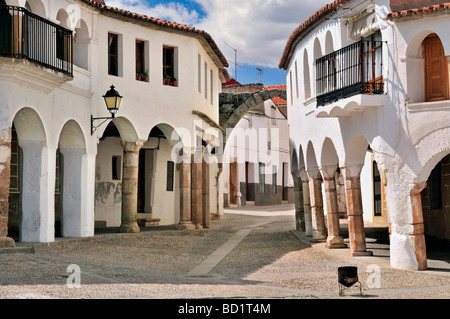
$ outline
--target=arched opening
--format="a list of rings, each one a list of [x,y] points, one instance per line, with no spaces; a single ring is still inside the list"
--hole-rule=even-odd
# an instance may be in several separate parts
[[[75,121],[71,120],[66,123],[61,132],[56,157],[55,190],[55,237],[80,237],[84,236],[83,220],[87,220],[84,215],[88,212],[85,207],[86,203],[86,195],[84,191],[87,179],[86,172],[86,149],[84,136],[80,127]]]
[[[89,63],[90,55],[89,51],[90,37],[88,27],[86,22],[81,18],[78,23],[79,27],[75,28],[74,49],[74,65],[86,70],[89,70]]]
[[[47,220],[49,216],[45,215],[50,213],[45,206],[47,192],[45,180],[40,177],[47,175],[44,152],[47,148],[46,143],[46,134],[39,115],[32,108],[23,108],[15,116],[12,126],[11,157],[10,192],[9,201],[9,230],[13,238],[22,242],[38,242],[51,240],[45,230],[41,231],[42,228],[48,229],[48,225],[44,225],[42,221]]]
[[[311,89],[310,80],[311,82],[310,73],[310,68],[309,64],[308,53],[306,49],[304,50],[303,69],[304,89],[305,90],[304,95],[305,93],[305,99],[307,99],[311,97]]]
[[[172,156],[173,146],[179,147],[180,140],[173,140],[173,137],[177,135],[174,128],[165,123],[154,126],[150,132],[147,140],[139,152],[139,166],[137,210],[140,215],[137,219],[141,226],[150,225],[174,225],[179,223],[180,219],[180,201],[179,168],[176,161]]]
[[[313,66],[313,70],[316,70],[316,61],[323,56],[320,42],[318,38],[317,37],[314,41],[314,45]],[[315,95],[316,96],[320,95],[323,91],[323,88],[318,86],[318,80],[316,77],[316,72],[313,72],[313,83]]]
[[[424,30],[413,38],[408,45],[406,56],[408,96],[411,103],[429,102],[449,99],[448,61],[442,42],[437,34],[430,30]]]
[[[428,267],[433,268],[432,260],[450,261],[450,190],[449,192],[450,184],[450,155],[447,151],[444,155],[441,154],[437,157],[442,158],[434,167],[431,171],[427,180],[425,188],[420,193],[421,198],[426,248],[426,253],[428,260]]]
[[[39,17],[47,18],[46,10],[44,4],[39,0],[27,0],[25,4],[25,8],[29,11],[35,14],[41,16]]]
[[[123,193],[122,189],[124,174],[125,155],[124,148],[122,144],[127,142],[131,143],[138,140],[136,131],[131,123],[126,118],[120,117],[108,124],[105,128],[98,144],[96,163],[95,186],[95,223],[96,233],[105,228],[113,228],[120,227],[122,222],[122,205]]]

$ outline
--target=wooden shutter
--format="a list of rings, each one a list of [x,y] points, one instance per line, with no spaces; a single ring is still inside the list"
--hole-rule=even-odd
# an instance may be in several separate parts
[[[449,99],[448,64],[447,66],[447,61],[442,44],[439,38],[436,34],[432,34],[424,40],[425,62],[425,85],[426,101],[432,101],[445,100]]]

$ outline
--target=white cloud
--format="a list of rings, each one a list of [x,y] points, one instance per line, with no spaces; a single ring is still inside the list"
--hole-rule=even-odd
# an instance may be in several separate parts
[[[214,0],[190,0],[202,5],[205,17],[193,10],[189,10],[179,2],[173,1],[151,7],[145,0],[106,0],[107,5],[113,6],[154,17],[173,21],[194,26],[211,34],[219,47],[228,59],[234,60],[234,51],[224,43],[227,43],[238,51],[238,63],[258,65],[265,67],[277,67],[288,38],[294,29],[309,16],[322,6],[332,0]]]

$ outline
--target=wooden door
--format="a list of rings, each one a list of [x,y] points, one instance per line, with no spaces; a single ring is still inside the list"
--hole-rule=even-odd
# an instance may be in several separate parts
[[[436,34],[432,34],[424,40],[425,71],[425,87],[426,101],[432,101],[445,100],[449,99],[448,65],[442,44],[439,38]]]

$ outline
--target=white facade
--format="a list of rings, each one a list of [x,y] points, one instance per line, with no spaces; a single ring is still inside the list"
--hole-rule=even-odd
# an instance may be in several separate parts
[[[196,126],[206,131],[210,126],[192,111],[201,112],[213,122],[218,122],[218,95],[221,90],[223,58],[211,39],[200,33],[189,32],[183,27],[172,27],[122,15],[119,11],[97,10],[101,6],[92,1],[38,0],[7,0],[6,4],[27,9],[53,23],[74,31],[73,52],[73,77],[34,63],[30,59],[0,58],[0,126],[3,140],[8,141],[13,124],[20,149],[19,185],[16,191],[20,194],[19,225],[20,242],[52,242],[55,238],[55,210],[61,209],[62,235],[66,237],[93,237],[95,221],[106,221],[108,227],[120,226],[122,196],[121,181],[112,179],[112,161],[114,156],[124,159],[121,142],[141,142],[147,159],[145,177],[144,213],[150,213],[164,225],[177,224],[180,220],[180,174],[178,166],[174,166],[172,191],[167,191],[168,162],[173,161],[172,147],[177,145],[189,150],[195,146]],[[90,117],[110,117],[102,97],[112,84],[125,97],[113,123],[120,136],[104,136],[108,123],[103,124],[91,136]],[[173,47],[174,56],[173,67],[179,86],[163,85],[163,46]],[[118,75],[109,75],[108,42],[110,33],[118,35]],[[149,82],[136,81],[136,40],[145,42],[143,61],[149,76]],[[215,167],[210,164],[210,185],[215,189]],[[162,138],[150,138],[150,132],[155,128],[164,134]],[[216,213],[216,199],[211,195],[211,211]],[[61,200],[55,199],[55,187],[61,190]],[[117,163],[119,176],[123,175],[121,163]],[[55,163],[58,148],[61,154],[59,163]],[[98,126],[102,121],[95,121],[93,125]],[[55,201],[61,205],[55,209]],[[62,168],[56,173],[57,166]]]
[[[425,58],[422,54],[422,43],[429,34],[436,33],[442,43],[446,56],[450,55],[450,39],[448,33],[450,18],[448,9],[437,15],[420,15],[416,18],[397,20],[388,18],[388,14],[392,12],[389,1],[334,1],[329,11],[319,12],[316,20],[306,22],[294,31],[295,40],[288,44],[279,66],[287,71],[288,108],[291,143],[291,158],[298,158],[298,169],[303,168],[307,171],[331,166],[355,171],[354,175],[360,177],[365,221],[375,221],[373,213],[373,194],[372,155],[377,165],[383,190],[384,223],[390,223],[391,265],[397,268],[424,269],[424,257],[426,266],[426,255],[424,241],[422,207],[420,203],[420,194],[434,166],[450,152],[449,124],[450,116],[448,109],[450,102],[446,99],[434,102],[425,100]],[[383,94],[356,94],[318,105],[318,86],[323,84],[316,77],[316,60],[360,41],[362,36],[368,40],[377,33],[383,43],[382,55],[375,58],[380,60],[384,85]],[[364,23],[365,28],[357,28],[357,17],[371,12],[375,12],[369,16],[374,19]],[[343,74],[336,73],[338,79]]]
[[[293,184],[290,169],[289,138],[289,129],[287,125],[287,119],[272,100],[268,100],[249,111],[238,123],[228,137],[224,153],[223,173],[220,178],[220,187],[223,191],[224,205],[233,207],[237,206],[272,205],[293,202]]]

